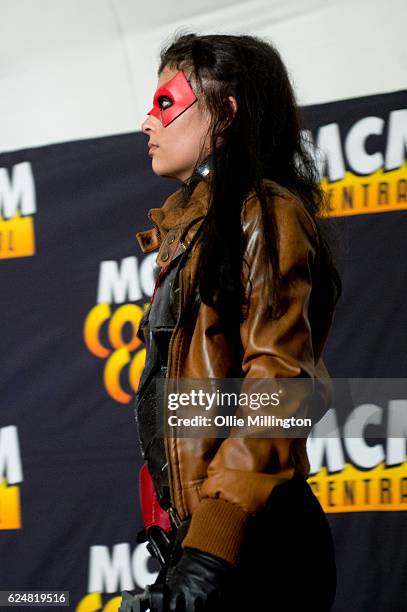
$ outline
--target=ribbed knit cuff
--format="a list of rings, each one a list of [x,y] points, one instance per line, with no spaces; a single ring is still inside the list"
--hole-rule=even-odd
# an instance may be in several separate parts
[[[204,498],[193,512],[187,534],[182,543],[182,547],[191,547],[219,557],[237,566],[237,564],[246,526],[250,515],[238,506],[222,499]]]

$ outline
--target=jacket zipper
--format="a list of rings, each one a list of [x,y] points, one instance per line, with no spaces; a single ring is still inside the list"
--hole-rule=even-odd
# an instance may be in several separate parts
[[[176,527],[181,526],[182,520],[175,506],[173,490],[173,482],[170,465],[168,442],[167,435],[164,438],[164,445],[167,463],[167,470],[169,486],[171,506],[167,510],[167,511]],[[177,321],[170,339],[168,350],[167,375],[171,372],[170,366],[171,360],[171,355],[173,340],[178,329],[181,318],[181,316],[183,305],[183,296],[182,267],[179,272],[180,301]],[[168,383],[166,379],[165,384],[165,388],[164,397],[166,397]],[[164,420],[165,418],[165,409],[164,411]],[[165,422],[164,424],[164,432],[165,430]]]
[[[167,510],[170,517],[177,529],[182,523],[182,519],[178,511],[175,506],[173,488],[173,481],[170,466],[168,439],[165,435],[164,440],[164,446],[167,464],[167,471],[171,505]],[[182,281],[182,272],[183,268],[180,268],[179,275],[180,301],[178,318],[171,337],[168,348],[167,373],[165,384],[164,397],[166,397],[168,383],[167,382],[168,374],[170,371],[171,355],[171,351],[174,337],[179,327],[184,301],[183,302],[184,294],[183,296],[184,289]],[[159,229],[156,223],[151,219],[158,231],[160,237]],[[188,247],[181,243],[185,252]],[[164,424],[164,432],[165,430],[165,422]],[[163,418],[165,419],[165,414]]]

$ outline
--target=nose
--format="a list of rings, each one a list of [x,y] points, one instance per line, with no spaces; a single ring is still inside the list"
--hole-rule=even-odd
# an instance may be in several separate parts
[[[155,130],[154,123],[154,121],[151,115],[147,115],[146,119],[143,122],[141,126],[142,132],[148,135],[153,131]]]

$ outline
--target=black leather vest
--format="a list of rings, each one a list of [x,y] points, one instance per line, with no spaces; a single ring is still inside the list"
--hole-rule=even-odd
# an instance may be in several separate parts
[[[171,504],[169,492],[167,462],[163,437],[163,384],[156,384],[157,379],[165,378],[167,370],[169,342],[179,315],[179,300],[178,271],[184,260],[185,250],[171,261],[165,274],[161,277],[152,302],[140,321],[139,330],[139,337],[143,339],[146,345],[146,359],[136,395],[135,412],[141,450],[148,469],[153,481],[160,505],[166,510]]]
[[[134,407],[141,451],[154,484],[159,503],[165,510],[171,506],[166,455],[163,436],[164,431],[163,396],[164,384],[156,384],[155,380],[167,377],[168,352],[170,340],[179,315],[180,299],[178,281],[180,269],[185,262],[191,251],[192,244],[196,241],[201,229],[197,230],[187,249],[172,259],[160,281],[150,305],[140,321],[138,335],[146,344],[146,359],[136,395]],[[195,184],[209,173],[209,161],[206,160],[182,187],[185,199],[192,192]],[[196,289],[194,307],[199,304],[199,293]]]

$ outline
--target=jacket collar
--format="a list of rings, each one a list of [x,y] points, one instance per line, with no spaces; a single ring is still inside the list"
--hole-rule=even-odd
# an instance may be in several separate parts
[[[185,249],[200,225],[198,221],[202,222],[208,210],[209,204],[209,186],[207,180],[203,179],[196,184],[185,208],[181,206],[181,188],[169,197],[160,208],[153,208],[148,211],[148,217],[155,226],[147,230],[135,233],[137,240],[143,253],[149,253],[160,247],[160,252],[157,259],[158,264],[162,256],[163,265],[175,256],[175,249],[181,244]],[[175,243],[171,253],[172,257],[166,257],[167,251],[162,252],[164,243],[168,243],[166,248]]]

